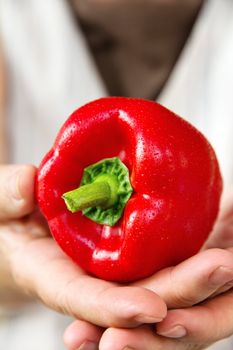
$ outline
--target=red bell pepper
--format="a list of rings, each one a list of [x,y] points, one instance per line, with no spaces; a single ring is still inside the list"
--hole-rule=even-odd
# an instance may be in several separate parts
[[[64,251],[69,256],[85,270],[94,275],[107,280],[126,282],[135,280],[148,276],[161,269],[178,263],[196,253],[209,235],[218,212],[222,183],[219,167],[214,151],[203,135],[187,122],[157,103],[139,99],[115,97],[96,100],[76,110],[65,123],[58,134],[53,147],[43,160],[38,171],[37,188],[37,195],[39,206],[47,219],[52,235]]]

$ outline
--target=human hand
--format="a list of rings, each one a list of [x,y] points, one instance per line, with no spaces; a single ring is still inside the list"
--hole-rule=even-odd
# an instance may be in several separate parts
[[[69,259],[60,249],[51,237],[46,223],[36,208],[34,197],[34,186],[36,170],[33,166],[0,166],[0,247],[8,263],[10,270],[18,287],[28,293],[37,297],[49,307],[59,311],[104,327],[114,326],[134,327],[143,323],[152,323],[163,319],[166,314],[166,305],[155,293],[144,288],[135,286],[130,288],[107,282],[89,276]]]
[[[157,330],[155,327],[141,326],[135,329],[111,328],[104,330],[80,321],[76,321],[68,327],[65,333],[65,343],[68,349],[72,350],[76,349],[83,343],[88,340],[96,343],[100,342],[99,349],[104,350],[121,350],[128,346],[134,349],[141,350],[163,349],[164,350],[177,349],[181,350],[204,349],[207,345],[225,337],[230,336],[233,332],[233,292],[228,290],[232,287],[233,273],[233,250],[210,249],[200,253],[175,267],[164,270],[146,280],[140,282],[139,285],[154,291],[160,295],[166,302],[169,309],[167,316],[163,322],[157,324]],[[170,331],[178,326],[173,333]],[[92,349],[98,349],[98,345],[96,347]]]
[[[218,248],[229,248],[233,247],[233,185],[231,188],[227,188],[224,192],[219,215],[218,220],[217,220],[213,231],[204,245],[203,249],[213,248],[217,247]]]
[[[90,324],[77,320],[68,327],[64,336],[65,343],[70,350],[76,349],[85,341],[90,340],[95,343],[100,343],[99,348],[103,350],[107,349],[120,350],[127,346],[137,349],[162,349],[166,350],[175,349],[183,350],[204,349],[210,344],[233,334],[233,293],[231,289],[233,285],[233,248],[226,249],[210,249],[202,252],[175,267],[163,270],[153,276],[133,285],[139,285],[154,291],[162,297],[170,310],[165,320],[157,325],[157,334],[155,327],[141,326],[132,330],[110,328],[105,331]],[[215,246],[220,243],[226,247],[232,245],[233,219],[233,204],[228,200],[224,202],[223,209],[215,226],[213,233],[207,243],[207,247]],[[170,331],[177,325],[185,328],[177,328],[175,333]],[[97,345],[92,349],[98,349]]]

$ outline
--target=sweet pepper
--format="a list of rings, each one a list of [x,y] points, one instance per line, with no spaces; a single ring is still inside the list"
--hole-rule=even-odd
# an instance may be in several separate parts
[[[164,107],[154,102],[138,99],[117,97],[101,98],[85,105],[74,112],[63,125],[52,148],[45,157],[39,167],[36,188],[39,207],[47,219],[52,235],[67,255],[89,273],[104,279],[121,282],[127,282],[146,277],[161,269],[178,263],[196,253],[209,235],[217,215],[222,187],[222,181],[218,163],[213,149],[205,137],[190,124]]]

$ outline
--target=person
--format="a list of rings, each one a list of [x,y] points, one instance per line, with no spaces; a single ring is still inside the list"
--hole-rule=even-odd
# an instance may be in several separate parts
[[[230,336],[233,332],[232,293],[233,268],[232,225],[233,210],[231,186],[233,171],[231,150],[232,112],[231,95],[233,80],[231,61],[233,46],[231,41],[233,5],[228,1],[209,0],[204,4],[200,1],[164,3],[155,0],[148,3],[143,17],[142,2],[122,1],[122,5],[115,1],[109,2],[107,8],[105,1],[72,2],[72,9],[78,12],[81,31],[78,29],[68,3],[64,1],[30,2],[0,2],[3,57],[7,75],[7,101],[6,112],[8,119],[9,160],[13,163],[37,164],[48,149],[62,120],[75,108],[87,101],[113,92],[141,97],[155,98],[196,124],[209,138],[217,151],[226,186],[220,215],[213,232],[203,251],[177,266],[163,270],[147,279],[128,286],[121,286],[92,278],[76,266],[63,254],[50,237],[48,229],[37,210],[34,198],[35,167],[30,165],[2,165],[0,169],[0,247],[9,273],[3,272],[6,277],[5,290],[14,292],[19,298],[18,313],[6,312],[4,317],[10,319],[11,330],[1,335],[2,347],[10,349],[25,348],[42,349],[62,348],[57,339],[59,330],[55,325],[56,315],[28,301],[19,292],[25,291],[43,301],[47,306],[77,319],[66,329],[65,342],[69,349],[122,349],[127,347],[137,349],[201,349],[218,340]],[[33,321],[41,320],[38,333],[38,323],[22,321],[21,316],[26,308]],[[230,338],[220,349],[232,349],[232,343]],[[25,335],[34,334],[27,344]],[[153,32],[159,33],[155,46]],[[1,131],[5,125],[2,117]],[[41,334],[49,334],[43,340]],[[19,343],[19,334],[24,337]],[[152,39],[143,42],[144,37]],[[48,326],[49,332],[43,333]],[[88,47],[83,32],[88,40]]]

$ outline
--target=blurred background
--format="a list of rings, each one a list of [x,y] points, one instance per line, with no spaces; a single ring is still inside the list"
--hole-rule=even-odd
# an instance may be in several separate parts
[[[37,165],[52,145],[55,136],[60,126],[72,111],[88,101],[107,95],[140,97],[159,101],[187,119],[199,128],[210,140],[217,152],[226,184],[232,183],[233,157],[229,157],[229,143],[233,130],[232,116],[233,48],[232,38],[233,32],[233,9],[231,0],[165,0],[0,0],[0,163],[31,163]],[[10,276],[7,264],[2,257],[0,265],[0,349],[17,350],[63,350],[62,334],[70,319],[50,310],[28,297],[18,290]],[[233,345],[228,341],[224,341],[210,349],[231,350]]]

